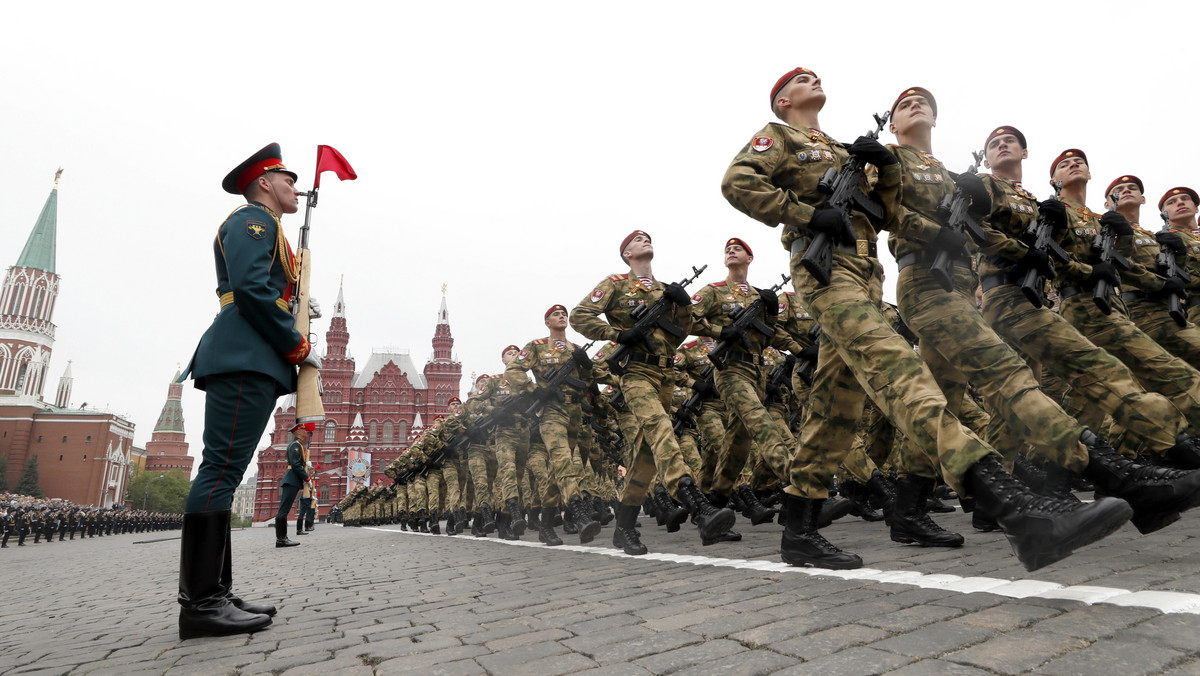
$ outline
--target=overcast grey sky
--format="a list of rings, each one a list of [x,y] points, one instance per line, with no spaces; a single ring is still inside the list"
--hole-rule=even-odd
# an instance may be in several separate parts
[[[923,85],[936,95],[940,115],[933,150],[953,170],[962,171],[993,126],[1016,125],[1030,140],[1024,185],[1040,197],[1048,194],[1048,162],[1064,148],[1081,147],[1092,162],[1091,208],[1101,210],[1103,186],[1121,172],[1141,176],[1151,202],[1174,185],[1200,185],[1189,158],[1195,151],[1196,6],[1189,3],[712,3],[270,3],[56,2],[7,5],[0,31],[0,157],[0,264],[13,265],[62,164],[59,201],[57,337],[45,392],[50,400],[68,360],[73,360],[74,405],[109,407],[136,422],[136,445],[147,443],[177,364],[186,363],[217,308],[211,245],[216,228],[239,201],[219,189],[226,172],[261,146],[277,140],[302,189],[311,186],[316,144],[334,145],[353,165],[361,178],[344,184],[327,174],[313,224],[314,294],[330,313],[343,274],[352,353],[362,365],[374,346],[409,347],[418,365],[428,357],[443,282],[463,373],[499,371],[498,348],[545,335],[542,314],[551,303],[576,304],[607,274],[624,271],[615,248],[630,229],[645,229],[654,237],[656,277],[677,281],[693,264],[710,263],[704,282],[722,279],[720,248],[729,236],[743,237],[755,250],[750,282],[770,286],[788,266],[776,231],[739,214],[718,193],[727,163],[768,120],[770,87],[778,76],[799,64],[820,74],[829,100],[820,118],[825,131],[846,142],[866,131],[903,88]],[[183,403],[192,455],[201,453],[203,394],[187,386]],[[293,243],[303,214],[284,219]],[[323,342],[328,319],[314,325]]]

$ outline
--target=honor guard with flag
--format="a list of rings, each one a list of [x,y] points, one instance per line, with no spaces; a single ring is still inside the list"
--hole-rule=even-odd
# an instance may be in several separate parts
[[[280,146],[272,142],[231,170],[221,184],[226,193],[242,196],[247,202],[232,211],[218,227],[213,248],[217,276],[218,314],[204,334],[183,376],[191,375],[197,388],[207,392],[202,460],[186,501],[182,536],[178,600],[181,639],[256,631],[270,624],[275,607],[247,604],[233,594],[230,537],[231,503],[279,396],[297,391],[297,364],[314,374],[321,365],[306,335],[310,307],[294,314],[290,305],[301,271],[281,225],[281,216],[298,212],[297,174],[284,165]],[[338,153],[323,152],[318,150],[318,171],[333,170],[343,179],[356,177]],[[309,196],[309,207],[314,205],[316,186]]]

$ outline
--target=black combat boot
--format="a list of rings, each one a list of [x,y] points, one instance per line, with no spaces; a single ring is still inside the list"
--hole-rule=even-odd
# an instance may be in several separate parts
[[[429,533],[428,517],[429,517],[427,510],[423,509],[418,512],[417,521],[419,532],[424,533]]]
[[[649,491],[645,497],[642,507],[642,511],[648,516],[658,519],[657,515],[658,513],[656,500],[655,502],[653,491]],[[658,525],[663,526],[664,522],[659,521]]]
[[[594,509],[594,512],[598,514],[598,520],[602,527],[607,525],[613,521],[614,516],[607,503],[603,500],[597,497],[593,497],[592,501]]]
[[[401,531],[407,531],[410,517],[408,513],[402,513],[399,520]]]
[[[1086,430],[1080,439],[1089,450],[1089,463],[1083,474],[1095,484],[1097,496],[1110,495],[1127,501],[1133,509],[1132,523],[1143,534],[1154,532],[1178,520],[1181,512],[1200,505],[1200,471],[1171,469],[1141,465],[1126,458],[1114,450],[1105,441]]]
[[[286,521],[277,519],[275,524],[276,538],[276,548],[297,546],[301,543],[288,539],[288,525]]]
[[[304,529],[302,520],[298,520],[296,527],[296,533],[298,536],[307,534]]]
[[[1123,500],[1116,498],[1100,498],[1089,504],[1069,502],[1037,495],[1005,470],[997,455],[989,454],[968,468],[965,478],[966,486],[976,500],[976,511],[980,511],[998,521],[1018,559],[1027,570],[1033,571],[1069,556],[1074,550],[1097,541],[1120,528],[1133,514],[1132,508]]]
[[[874,502],[882,512],[886,524],[894,508],[896,496],[895,486],[892,480],[877,469],[872,472],[871,478],[867,481],[867,487]]]
[[[1035,490],[1040,494],[1072,502],[1080,502],[1079,498],[1072,493],[1072,480],[1073,474],[1068,469],[1049,463],[1043,466],[1044,478],[1040,490]]]
[[[869,522],[878,522],[884,519],[884,515],[871,506],[869,491],[865,484],[860,483],[852,479],[848,479],[840,483],[841,492],[851,503],[850,514]]]
[[[231,536],[228,526],[231,519],[231,512],[227,512],[226,522],[225,549],[220,582],[225,589],[228,600],[236,607],[246,612],[271,616],[276,615],[277,609],[272,605],[254,604],[246,602],[241,599],[232,592]]]
[[[601,527],[599,523],[592,518],[587,505],[578,494],[570,498],[568,505],[570,516],[577,530],[581,544],[586,544],[591,542],[599,532]]]
[[[430,513],[429,522],[429,532],[432,534],[440,534],[440,515],[435,511]]]
[[[457,512],[455,509],[449,509],[446,513],[446,535],[451,536],[457,534],[456,522]]]
[[[658,516],[656,518],[658,525],[666,527],[668,533],[679,532],[682,523],[688,519],[689,511],[683,507],[676,504],[662,485],[658,485],[654,490],[654,499],[656,503]]]
[[[752,525],[755,526],[773,522],[776,512],[763,506],[748,485],[743,484],[735,490],[734,494],[739,497],[743,506],[741,513],[745,518],[749,519]]]
[[[511,533],[508,527],[508,515],[503,511],[497,513],[495,518],[496,524],[496,531],[498,539],[505,540],[509,540]]]
[[[487,534],[483,527],[483,519],[479,512],[474,512],[471,521],[470,532],[473,537],[486,537]]]
[[[552,524],[558,508],[552,507],[543,507],[540,519],[535,519],[534,523],[539,532],[539,541],[548,546],[561,546],[563,542],[554,531]]]
[[[981,511],[975,509],[972,513],[972,527],[976,530],[982,532],[992,532],[1002,530],[998,522],[986,515]]]
[[[804,498],[786,494],[785,501],[786,526],[782,535],[781,550],[781,558],[787,564],[797,566],[812,565],[817,567],[835,569],[860,569],[864,563],[858,555],[840,550],[821,535],[816,526],[816,521],[824,500]]]
[[[892,541],[905,544],[918,544],[922,546],[960,547],[964,542],[963,536],[943,529],[930,518],[925,510],[928,498],[932,495],[934,479],[910,476],[899,477],[896,483],[897,495],[894,512],[890,524],[890,534]]]
[[[1164,456],[1174,467],[1185,469],[1195,469],[1200,468],[1200,440],[1184,432],[1177,437],[1175,446],[1165,451]]]
[[[944,492],[943,489],[948,491],[948,487],[943,484],[937,484],[931,491],[926,500],[926,511],[936,513],[954,513],[955,508],[943,502],[941,497]]]
[[[623,550],[627,555],[636,556],[647,554],[648,550],[640,540],[640,536],[634,525],[636,521],[639,507],[620,505],[617,510],[616,519],[616,525],[613,537],[613,546]]]
[[[188,513],[184,515],[182,534],[178,601],[181,607],[179,617],[179,634],[181,639],[252,632],[272,624],[269,615],[246,612],[236,607],[227,596],[228,591],[221,581],[230,516],[230,511]],[[286,539],[287,522],[279,520],[283,528],[283,535]]]
[[[496,530],[495,513],[491,506],[486,503],[482,503],[479,507],[479,513],[482,519],[482,527],[486,534],[490,534]]]
[[[691,477],[685,476],[679,480],[677,491],[680,499],[688,511],[699,530],[702,541],[707,540],[717,541],[718,538],[730,530],[736,521],[736,514],[728,508],[717,509],[710,504]]]
[[[836,495],[832,495],[824,500],[817,517],[816,526],[818,529],[828,527],[832,522],[849,514],[853,503],[844,497]]]
[[[1035,492],[1046,495],[1050,495],[1045,489],[1045,485],[1047,478],[1046,470],[1042,467],[1033,463],[1029,459],[1022,455],[1018,455],[1014,461],[1013,470],[1012,475]]]
[[[518,538],[523,535],[527,527],[527,523],[523,515],[517,498],[511,498],[506,501],[506,505],[511,532]]]

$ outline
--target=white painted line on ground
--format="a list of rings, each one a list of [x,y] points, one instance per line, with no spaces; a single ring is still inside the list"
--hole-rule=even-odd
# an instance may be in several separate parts
[[[795,567],[779,562],[661,553],[651,553],[641,556],[630,556],[619,550],[605,547],[566,545],[549,548],[538,542],[501,540],[494,537],[480,538],[464,535],[455,537],[464,541],[538,548],[548,551],[566,551],[631,559],[783,573],[797,573],[811,576],[832,577],[900,584],[963,593],[990,593],[1013,598],[1040,598],[1076,601],[1088,605],[1101,603],[1152,608],[1166,614],[1200,614],[1200,594],[1162,591],[1132,591],[1116,588],[1083,585],[1065,586],[1052,582],[1028,579],[1015,581],[982,577],[963,577],[946,574],[924,574],[911,570],[889,571],[867,568],[841,571],[807,567]],[[446,536],[376,527],[361,527],[366,530],[420,537],[442,537]]]

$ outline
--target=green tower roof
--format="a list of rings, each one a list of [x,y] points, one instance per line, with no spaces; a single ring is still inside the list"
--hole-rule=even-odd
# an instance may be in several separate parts
[[[55,273],[56,249],[57,193],[58,176],[56,176],[55,186],[48,197],[33,229],[15,266],[39,269]]]

